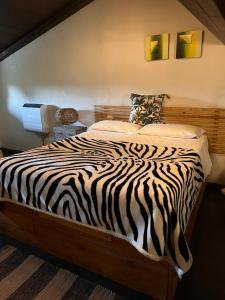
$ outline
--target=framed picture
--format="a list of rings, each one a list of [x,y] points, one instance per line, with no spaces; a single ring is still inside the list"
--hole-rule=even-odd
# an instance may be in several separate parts
[[[153,35],[148,35],[146,38],[146,48],[145,57],[146,61],[164,60],[169,58],[169,34],[167,33],[161,33],[163,34]]]
[[[198,58],[202,56],[203,32],[204,33],[203,31],[199,30],[197,31],[189,31],[181,32],[177,33],[176,58],[178,59],[183,58]]]

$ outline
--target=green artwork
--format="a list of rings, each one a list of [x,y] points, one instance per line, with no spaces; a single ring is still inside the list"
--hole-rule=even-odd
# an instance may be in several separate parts
[[[196,58],[201,57],[202,53],[203,33],[203,31],[198,30],[200,31],[191,31],[181,32],[177,33],[177,41],[176,54],[176,58]]]
[[[167,33],[163,33],[163,34],[147,36],[146,39],[146,52],[145,57],[147,61],[160,60],[168,59],[169,57],[169,34]]]

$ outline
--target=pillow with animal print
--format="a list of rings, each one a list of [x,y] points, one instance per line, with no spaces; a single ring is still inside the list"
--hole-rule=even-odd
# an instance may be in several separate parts
[[[157,123],[161,123],[160,118],[160,113],[162,109],[162,105],[164,100],[167,95],[166,94],[154,95],[144,95],[134,94],[132,93],[130,98],[131,98],[132,105],[129,120],[129,122],[141,125],[143,126],[148,124]]]

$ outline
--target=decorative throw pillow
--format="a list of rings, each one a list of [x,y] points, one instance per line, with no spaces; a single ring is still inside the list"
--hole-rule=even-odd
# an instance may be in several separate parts
[[[164,98],[168,95],[164,94],[156,95],[145,95],[131,94],[131,98],[132,104],[131,111],[129,119],[129,122],[141,125],[143,126],[148,124],[157,123],[161,123],[160,118],[160,113],[161,111]]]

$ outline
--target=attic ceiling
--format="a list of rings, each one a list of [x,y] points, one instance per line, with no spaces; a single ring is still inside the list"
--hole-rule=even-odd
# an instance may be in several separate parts
[[[181,3],[203,24],[207,27],[207,29],[213,33],[219,40],[225,44],[225,0],[177,0]]]
[[[95,0],[4,0],[0,2],[0,62],[4,59],[41,35],[90,3]],[[225,44],[225,0],[178,0],[213,33]]]
[[[4,0],[0,2],[0,61],[32,41],[50,29],[94,0]]]

